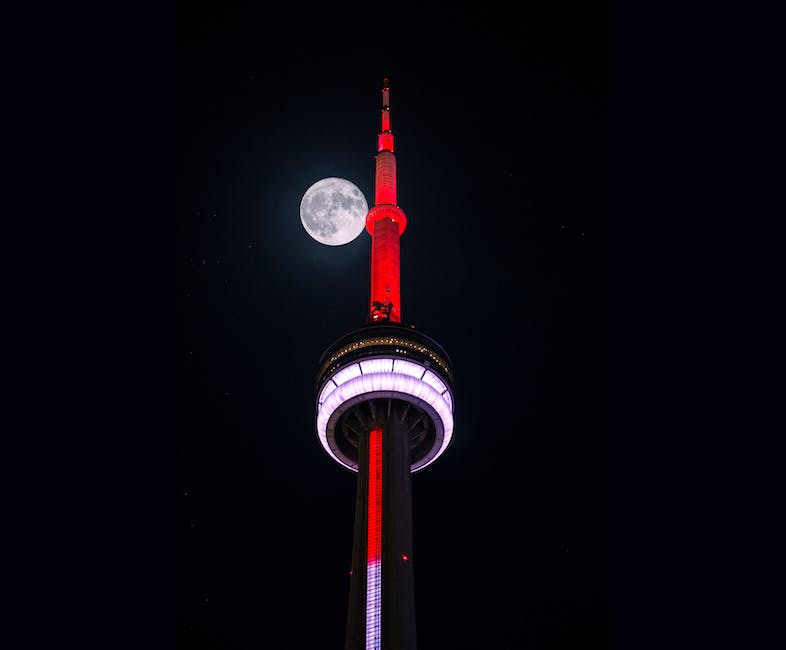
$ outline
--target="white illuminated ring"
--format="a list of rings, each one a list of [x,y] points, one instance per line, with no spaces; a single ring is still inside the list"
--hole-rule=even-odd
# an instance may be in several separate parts
[[[317,433],[323,447],[335,461],[353,471],[357,471],[357,467],[347,462],[331,443],[335,443],[335,427],[341,415],[354,404],[378,397],[390,397],[407,401],[425,410],[434,422],[439,447],[435,453],[429,454],[411,467],[413,472],[421,470],[433,462],[444,452],[452,437],[454,425],[453,414],[453,399],[447,386],[441,378],[426,367],[408,360],[388,357],[376,357],[345,366],[326,380],[318,397],[317,418]]]

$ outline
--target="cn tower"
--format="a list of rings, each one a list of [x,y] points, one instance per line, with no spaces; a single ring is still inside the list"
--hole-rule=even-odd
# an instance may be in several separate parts
[[[407,218],[397,202],[395,146],[391,123],[389,82],[385,78],[382,90],[381,129],[377,139],[375,201],[366,218],[366,229],[371,237],[370,290],[369,312],[365,324],[338,339],[328,347],[320,360],[316,383],[316,428],[321,445],[336,462],[357,474],[357,491],[345,650],[415,650],[416,644],[413,555],[411,475],[431,465],[448,447],[454,431],[454,382],[452,364],[446,352],[434,339],[402,323],[400,280],[400,239],[407,226]]]

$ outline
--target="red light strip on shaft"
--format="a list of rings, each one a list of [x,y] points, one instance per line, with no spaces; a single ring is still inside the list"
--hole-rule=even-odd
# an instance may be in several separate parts
[[[370,431],[369,438],[368,507],[367,518],[368,522],[367,541],[366,636],[366,650],[381,650],[381,611],[382,607],[381,596],[382,578],[381,569],[382,533],[382,428],[377,428]]]

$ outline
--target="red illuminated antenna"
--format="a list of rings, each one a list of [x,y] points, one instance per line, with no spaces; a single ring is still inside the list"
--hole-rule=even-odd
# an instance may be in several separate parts
[[[368,213],[366,219],[366,229],[372,238],[371,257],[369,321],[387,321],[401,323],[400,266],[400,237],[406,227],[407,222],[405,214],[397,205],[396,186],[396,160],[394,150],[394,137],[391,127],[389,79],[385,78],[383,84],[382,93],[381,130],[378,136],[377,143],[375,185],[375,204]]]

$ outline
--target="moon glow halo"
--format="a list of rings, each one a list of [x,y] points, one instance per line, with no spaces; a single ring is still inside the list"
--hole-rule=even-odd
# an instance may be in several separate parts
[[[304,228],[311,237],[322,244],[333,246],[346,244],[354,240],[364,229],[368,206],[365,196],[357,186],[345,179],[334,177],[329,177],[318,181],[309,187],[303,196],[300,206],[300,217]]]

